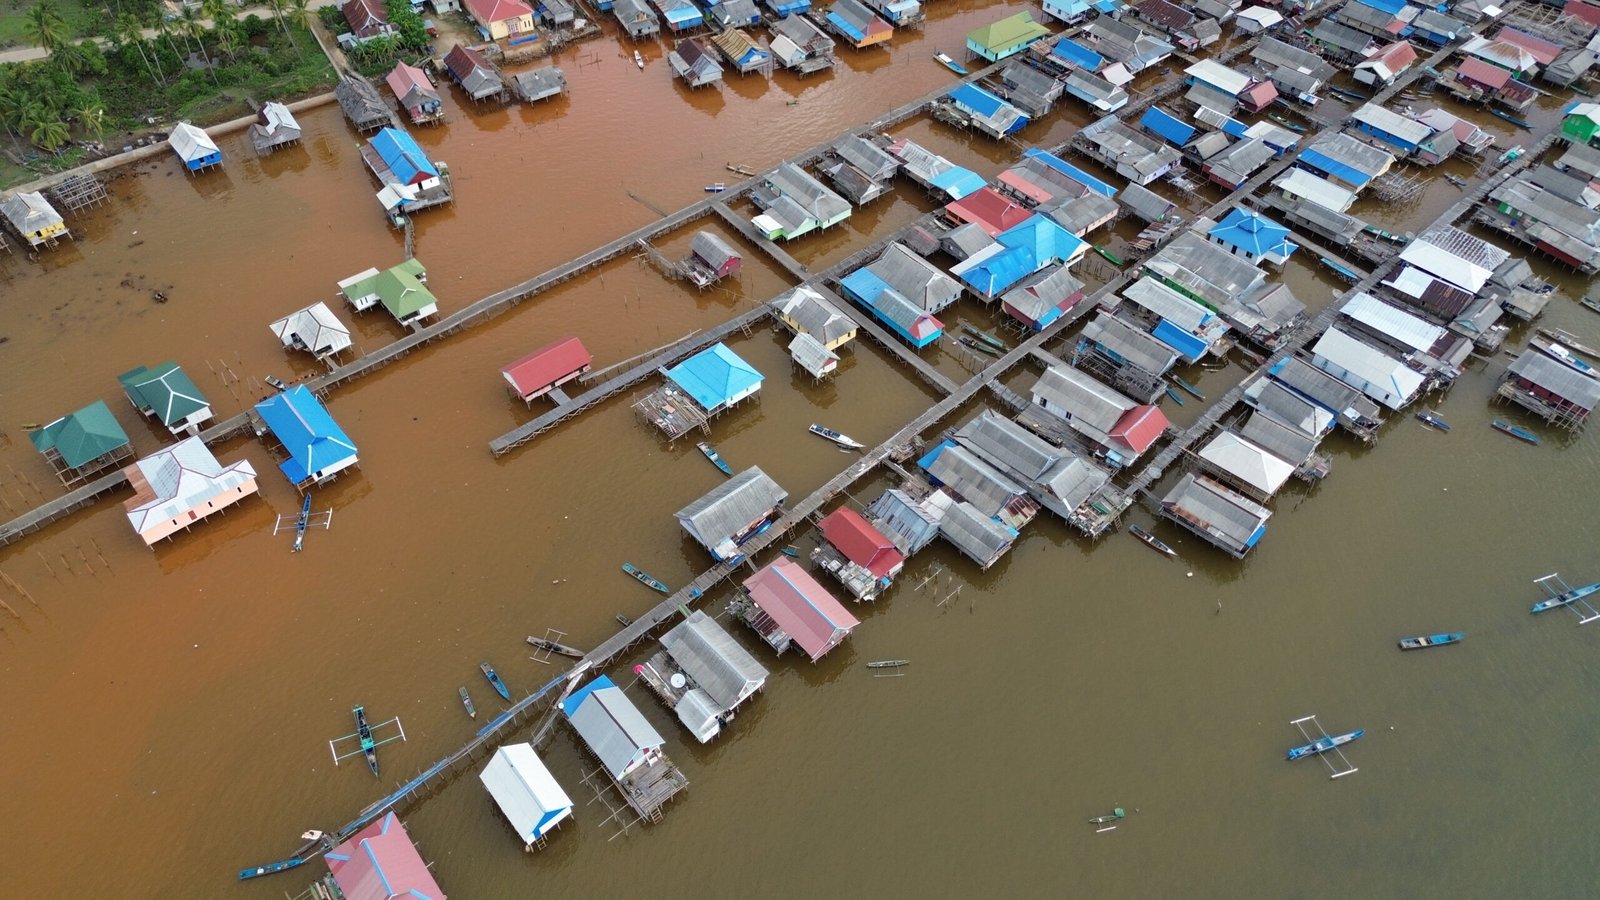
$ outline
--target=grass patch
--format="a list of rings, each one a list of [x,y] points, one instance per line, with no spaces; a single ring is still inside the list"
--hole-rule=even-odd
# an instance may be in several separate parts
[[[84,0],[57,0],[57,6],[70,28],[70,38],[74,41],[82,37],[100,33],[112,21],[107,6],[92,6]],[[26,35],[25,14],[35,0],[0,0],[0,48],[26,45],[30,43]]]

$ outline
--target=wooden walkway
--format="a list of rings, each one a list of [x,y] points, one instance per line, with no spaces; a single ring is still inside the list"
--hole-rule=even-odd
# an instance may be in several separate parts
[[[712,211],[774,261],[784,268],[792,277],[801,282],[809,280],[812,276],[811,270],[758,231],[751,222],[733,213],[726,203],[719,202],[712,205]]]

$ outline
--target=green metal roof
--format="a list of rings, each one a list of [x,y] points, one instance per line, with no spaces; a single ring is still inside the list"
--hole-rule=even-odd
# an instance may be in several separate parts
[[[1004,50],[1025,42],[1031,41],[1050,34],[1050,30],[1033,19],[1030,13],[1024,11],[972,31],[967,36],[969,41],[992,51]]]
[[[346,294],[357,296],[374,293],[386,309],[399,320],[414,315],[423,308],[437,303],[436,299],[420,279],[426,272],[424,265],[414,257],[349,287]]]
[[[119,376],[122,387],[141,412],[155,415],[169,428],[199,411],[209,407],[209,403],[195,384],[174,361],[166,361],[153,368],[139,367]]]
[[[55,449],[68,467],[77,468],[131,443],[104,401],[98,401],[53,422],[30,434],[31,442],[42,453]]]

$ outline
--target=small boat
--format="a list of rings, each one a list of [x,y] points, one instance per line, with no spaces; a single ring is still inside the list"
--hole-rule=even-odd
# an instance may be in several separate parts
[[[1491,108],[1488,112],[1524,130],[1532,130],[1531,124],[1524,119],[1516,116],[1497,108]]]
[[[379,776],[379,765],[375,748],[376,744],[370,727],[365,715],[364,707],[358,705],[354,707],[352,711],[356,721],[360,748],[371,771],[375,777]]]
[[[863,449],[865,445],[842,433],[814,423],[808,427],[810,432],[849,449]]]
[[[476,710],[468,692],[465,687],[458,687],[459,696],[468,715],[475,720],[476,717]]]
[[[1320,738],[1309,743],[1292,748],[1287,752],[1286,758],[1291,761],[1321,754],[1358,739],[1364,735],[1364,728],[1358,730],[1342,734]]]
[[[1497,161],[1502,166],[1518,159],[1525,151],[1521,145],[1518,145],[1501,154]]]
[[[1527,429],[1504,421],[1497,419],[1492,421],[1491,426],[1497,430],[1531,444],[1537,445],[1541,442],[1539,437]]]
[[[731,163],[726,163],[725,167],[728,171],[745,176],[753,176],[758,173],[752,168],[746,165]]]
[[[1405,244],[1409,242],[1409,238],[1403,235],[1399,235],[1371,225],[1367,225],[1362,228],[1364,233],[1371,235],[1385,241],[1397,244]]]
[[[1416,419],[1420,421],[1427,426],[1440,431],[1449,432],[1451,425],[1445,420],[1432,411],[1424,410],[1415,414]]]
[[[630,563],[624,563],[621,568],[626,573],[647,586],[664,594],[670,594],[670,588],[664,583],[655,578],[648,573],[634,566]]]
[[[480,669],[496,692],[505,700],[509,702],[512,699],[508,688],[495,670],[487,661],[480,662]]]
[[[1178,406],[1183,406],[1185,402],[1182,397],[1171,386],[1167,386],[1164,388],[1166,396],[1173,400]]]
[[[791,99],[785,102],[787,106],[794,106],[799,105],[800,101],[799,99]]]
[[[719,193],[726,190],[726,186],[724,182],[717,182],[706,185],[703,190],[708,193]]]
[[[1124,265],[1124,261],[1119,257],[1099,245],[1091,245],[1093,250],[1112,264],[1120,267]]]
[[[577,659],[581,659],[584,655],[583,651],[551,639],[528,636],[526,639],[527,643],[539,649]]]
[[[947,54],[941,51],[934,52],[934,58],[940,63],[955,73],[963,76],[968,74],[968,70],[961,64],[957,62]]]
[[[1089,824],[1094,824],[1098,825],[1107,823],[1125,818],[1125,812],[1123,808],[1114,808],[1112,813],[1095,817],[1088,820]]]
[[[1535,614],[1568,605],[1585,598],[1600,591],[1600,582],[1570,589],[1532,605],[1531,612]]]
[[[1176,375],[1172,375],[1171,379],[1178,387],[1200,400],[1206,400],[1205,395],[1198,391],[1198,389],[1186,380]]]
[[[1530,345],[1556,361],[1570,368],[1587,376],[1595,376],[1596,372],[1595,368],[1577,356],[1559,343],[1539,341],[1531,341]]]
[[[1130,525],[1128,532],[1151,548],[1170,558],[1177,555],[1174,549],[1149,531],[1138,525]]]
[[[1562,344],[1565,348],[1593,358],[1600,358],[1600,352],[1584,344],[1573,334],[1563,329],[1550,327],[1539,327],[1538,332],[1547,337]]]
[[[887,659],[883,660],[870,661],[865,665],[869,668],[896,668],[908,665],[910,661],[906,659]]]
[[[1333,93],[1352,100],[1364,101],[1368,99],[1367,96],[1358,92],[1336,86],[1330,85],[1326,88]]]
[[[1440,633],[1431,635],[1402,638],[1397,643],[1401,650],[1412,650],[1447,645],[1459,642],[1464,638],[1464,633]]]
[[[792,546],[783,547],[780,552],[791,558],[798,558],[800,554],[799,550]]]
[[[633,58],[638,68],[641,70],[645,67],[645,63],[641,53],[637,50],[633,50]]]
[[[1600,313],[1600,300],[1590,296],[1585,296],[1579,301],[1581,305],[1595,312]],[[24,426],[25,430],[28,427]]]
[[[963,335],[959,335],[956,339],[958,343],[971,349],[977,352],[996,357],[1002,352],[976,339]]]
[[[1456,186],[1465,188],[1468,184],[1467,180],[1456,175],[1446,173],[1444,177],[1447,181]]]
[[[708,442],[698,442],[697,447],[704,456],[726,475],[731,476],[735,474],[729,465],[723,460],[715,449]]]
[[[1274,113],[1269,113],[1268,117],[1272,120],[1294,132],[1299,133],[1305,133],[1307,129],[1284,116]]]
[[[634,621],[632,618],[622,614],[617,614],[615,617],[619,624],[624,627],[627,627],[632,625]]]
[[[1319,262],[1331,270],[1337,275],[1352,283],[1360,281],[1360,276],[1355,272],[1342,264],[1337,262],[1326,256],[1319,256]]]
[[[240,870],[237,877],[242,881],[273,874],[295,868],[305,863],[310,857],[303,858],[293,858]]]
[[[961,328],[977,339],[990,346],[1001,351],[1005,351],[1009,349],[1008,345],[993,335],[976,327],[963,322]]]

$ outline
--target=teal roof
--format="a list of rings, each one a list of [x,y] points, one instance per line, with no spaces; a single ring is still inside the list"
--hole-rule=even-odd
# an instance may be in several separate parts
[[[184,371],[173,361],[166,361],[153,368],[139,367],[119,376],[119,381],[130,399],[141,412],[154,415],[169,428],[185,420],[193,414],[209,407],[208,401]]]
[[[667,377],[684,390],[707,411],[715,410],[747,392],[752,387],[759,387],[764,377],[724,344],[718,343],[666,371]]]
[[[69,468],[77,468],[129,444],[129,439],[104,401],[96,401],[29,434],[31,441],[42,454],[54,449]]]

